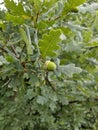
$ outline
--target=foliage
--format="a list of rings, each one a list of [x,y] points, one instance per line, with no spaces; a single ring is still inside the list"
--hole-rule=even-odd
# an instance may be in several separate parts
[[[97,130],[98,126],[98,37],[98,4],[90,1],[80,0],[20,0],[17,4],[12,0],[4,0],[6,11],[1,9],[0,14],[0,130]],[[50,60],[56,63],[57,67],[54,71],[48,71],[43,68],[44,64],[46,60]]]

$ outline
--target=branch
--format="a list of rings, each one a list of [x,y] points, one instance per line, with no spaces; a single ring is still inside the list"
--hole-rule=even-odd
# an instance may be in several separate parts
[[[55,88],[54,87],[49,80],[48,75],[48,71],[47,71],[45,76],[46,84],[48,84],[53,90],[54,92],[55,90]]]
[[[85,49],[91,50],[97,48],[98,48],[98,46],[90,46],[92,47],[88,47]]]
[[[60,18],[61,18],[61,15],[57,17],[53,20],[55,21]]]
[[[87,102],[89,100],[90,102],[90,99],[85,100],[81,101],[77,100],[69,101],[69,104],[80,103]],[[98,101],[98,98],[94,98],[94,101]]]

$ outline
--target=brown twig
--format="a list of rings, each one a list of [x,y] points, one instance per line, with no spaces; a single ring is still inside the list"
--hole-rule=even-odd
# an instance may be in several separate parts
[[[48,76],[48,72],[47,70],[45,76],[46,84],[48,84],[53,90],[54,92],[55,90],[55,88],[54,87],[49,80]]]
[[[39,15],[39,11],[36,16],[36,18],[35,22],[37,23],[37,22]]]
[[[54,21],[62,17],[61,16],[61,15],[57,17],[54,19]]]

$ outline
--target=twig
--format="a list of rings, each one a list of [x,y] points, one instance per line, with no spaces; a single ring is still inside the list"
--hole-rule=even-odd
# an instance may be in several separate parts
[[[91,50],[97,48],[98,48],[98,46],[90,46],[92,47],[88,47],[85,49]]]
[[[22,55],[22,54],[26,46],[26,43],[23,47],[19,57],[20,60]]]
[[[80,103],[82,103],[83,101],[83,103],[88,101],[89,100],[90,102],[90,99],[88,99],[86,100],[81,101],[77,100],[69,101],[69,104]],[[97,101],[98,101],[98,98],[95,98],[92,100]]]
[[[45,80],[46,80],[46,84],[48,84],[53,90],[54,92],[55,90],[55,89],[53,85],[51,83],[48,78],[48,71],[46,71]]]
[[[13,45],[11,45],[11,49],[12,49],[17,59],[18,58],[20,57],[18,56],[15,49]]]
[[[11,82],[11,79],[10,79],[0,87],[5,87],[7,85]]]
[[[61,16],[61,15],[57,17],[54,19],[54,21],[62,17]]]
[[[39,15],[39,11],[36,16],[36,18],[35,22],[37,23],[37,22]]]

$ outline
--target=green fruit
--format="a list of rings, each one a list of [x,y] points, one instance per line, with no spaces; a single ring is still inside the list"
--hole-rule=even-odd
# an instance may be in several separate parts
[[[71,12],[78,13],[78,9],[79,8],[75,7],[71,9]]]
[[[44,68],[47,70],[52,71],[56,69],[56,64],[55,63],[48,60],[48,61],[45,62]]]

